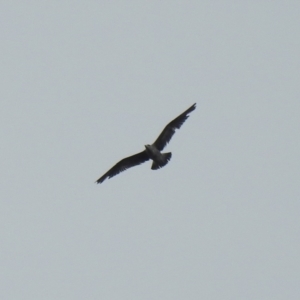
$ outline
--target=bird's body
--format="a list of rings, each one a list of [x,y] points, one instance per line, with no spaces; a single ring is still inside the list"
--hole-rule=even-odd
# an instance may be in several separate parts
[[[172,154],[170,153],[162,153],[156,148],[155,144],[151,144],[153,145],[145,145],[146,150],[145,150],[149,157],[149,158],[153,160],[153,163],[151,169],[155,170],[160,168],[164,166],[168,163],[171,158]]]
[[[150,158],[151,159],[155,161],[159,161],[163,159],[162,154],[154,145],[145,145],[146,151],[148,155]]]
[[[106,178],[110,178],[131,167],[141,164],[150,159],[154,161],[153,162],[151,169],[156,170],[163,167],[170,161],[172,154],[170,153],[161,153],[161,152],[171,139],[174,134],[176,129],[179,129],[188,117],[188,114],[193,111],[196,107],[196,103],[168,124],[161,133],[155,142],[151,145],[145,145],[145,150],[139,153],[123,159],[115,165],[101,177],[95,182],[102,183]]]

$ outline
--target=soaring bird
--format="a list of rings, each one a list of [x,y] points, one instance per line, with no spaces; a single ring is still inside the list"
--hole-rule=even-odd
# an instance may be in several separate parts
[[[171,152],[167,153],[160,153],[164,148],[170,141],[175,132],[175,130],[180,128],[189,116],[187,115],[192,112],[196,107],[196,103],[189,108],[169,123],[166,126],[156,140],[152,145],[145,145],[145,150],[141,152],[123,159],[116,164],[101,177],[95,183],[102,183],[106,178],[110,178],[130,168],[142,164],[150,159],[154,160],[153,161],[151,169],[156,170],[166,165],[170,160],[172,155]]]

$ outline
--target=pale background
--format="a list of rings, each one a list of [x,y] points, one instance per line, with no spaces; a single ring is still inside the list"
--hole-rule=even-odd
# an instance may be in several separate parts
[[[5,1],[0,6],[1,70],[0,93],[1,179],[0,200],[0,299],[41,299],[150,299],[281,300],[300,299],[300,142],[299,133],[300,87],[300,1],[175,1]],[[171,162],[160,171],[152,171],[150,162],[127,171],[97,186],[94,181],[122,158],[143,150],[145,144],[152,143],[166,124],[195,102],[198,106],[165,150],[174,153]]]

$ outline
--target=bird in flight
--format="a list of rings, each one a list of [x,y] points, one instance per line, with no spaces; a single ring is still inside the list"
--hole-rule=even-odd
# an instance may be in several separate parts
[[[164,148],[170,141],[175,132],[175,130],[180,128],[189,116],[187,115],[192,112],[196,107],[196,103],[189,108],[173,120],[168,124],[166,126],[156,140],[152,145],[145,145],[145,150],[141,152],[128,157],[121,160],[116,164],[101,177],[95,183],[102,183],[106,178],[110,178],[115,176],[120,173],[130,168],[142,164],[150,159],[154,160],[153,161],[151,169],[156,170],[163,167],[170,161],[172,154],[171,152],[167,153],[160,153]]]

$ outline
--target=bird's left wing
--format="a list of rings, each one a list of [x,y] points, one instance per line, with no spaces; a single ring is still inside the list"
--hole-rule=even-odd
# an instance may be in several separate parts
[[[191,112],[196,109],[196,103],[189,108],[176,118],[173,120],[166,126],[157,139],[154,143],[155,147],[159,150],[162,151],[164,147],[168,144],[175,132],[175,130],[180,128],[189,116],[187,115]]]
[[[123,159],[116,164],[108,171],[101,177],[95,182],[100,183],[102,183],[106,178],[110,178],[130,168],[141,164],[148,160],[149,160],[149,156],[147,154],[145,150],[139,153]]]

